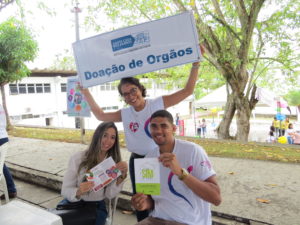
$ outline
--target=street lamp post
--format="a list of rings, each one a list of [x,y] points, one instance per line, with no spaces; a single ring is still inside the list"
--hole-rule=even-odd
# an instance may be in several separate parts
[[[75,15],[75,29],[76,41],[78,41],[80,40],[79,31],[79,15],[78,15],[81,11],[81,10],[78,6],[79,4],[76,0],[75,6],[72,10],[72,11]],[[79,117],[80,122],[81,138],[81,143],[85,143],[85,128],[84,117]]]

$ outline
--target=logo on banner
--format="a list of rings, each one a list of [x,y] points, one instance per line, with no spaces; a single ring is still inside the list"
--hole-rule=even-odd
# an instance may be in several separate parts
[[[138,129],[139,128],[139,124],[136,122],[131,122],[129,126],[130,130],[135,133]]]
[[[149,32],[145,31],[137,33],[136,33],[129,35],[128,35],[111,40],[111,43],[113,52],[116,52],[122,50],[127,49],[129,50],[125,51],[121,52],[124,53],[134,51],[138,49],[144,48],[150,46],[150,39]],[[121,54],[121,53],[116,53],[116,55]]]

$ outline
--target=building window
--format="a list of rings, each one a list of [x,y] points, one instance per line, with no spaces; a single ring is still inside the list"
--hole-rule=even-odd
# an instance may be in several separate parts
[[[117,84],[118,83],[115,82],[111,83],[111,90],[117,90]]]
[[[67,91],[67,87],[66,83],[61,83],[61,92],[66,92]]]
[[[9,88],[10,92],[11,95],[15,95],[18,94],[18,88],[17,84],[9,84]]]
[[[166,89],[167,87],[167,83],[163,82],[162,83],[158,83],[157,85],[157,89]]]
[[[53,118],[45,118],[46,126],[52,126],[53,124]]]
[[[36,93],[43,93],[43,84],[36,84]]]
[[[114,82],[110,82],[100,85],[100,90],[103,91],[109,91],[116,90],[117,88],[116,83]]]
[[[9,84],[9,88],[11,96],[12,95],[22,94],[41,93],[51,93],[51,87],[50,83],[41,84],[43,83],[34,84],[30,83],[32,84]]]
[[[28,93],[35,93],[35,85],[33,84],[27,84],[27,87]]]
[[[44,93],[51,93],[51,88],[50,84],[44,84]]]
[[[19,90],[19,94],[26,94],[27,92],[26,88],[26,84],[18,84]]]

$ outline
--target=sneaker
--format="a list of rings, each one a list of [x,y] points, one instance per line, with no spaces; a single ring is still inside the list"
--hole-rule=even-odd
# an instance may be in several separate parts
[[[10,192],[12,193],[8,193],[8,195],[10,199],[15,198],[17,197],[17,193],[15,192]],[[2,194],[0,197],[1,200],[4,200],[5,198],[5,194]]]

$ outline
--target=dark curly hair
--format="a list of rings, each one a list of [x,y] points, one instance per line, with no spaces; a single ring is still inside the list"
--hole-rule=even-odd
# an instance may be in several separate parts
[[[146,97],[146,89],[139,81],[139,79],[132,77],[124,77],[126,78],[122,78],[118,86],[118,90],[120,95],[123,96],[123,92],[122,94],[121,89],[122,85],[127,84],[131,84],[137,86],[142,93],[142,96],[145,97]]]

